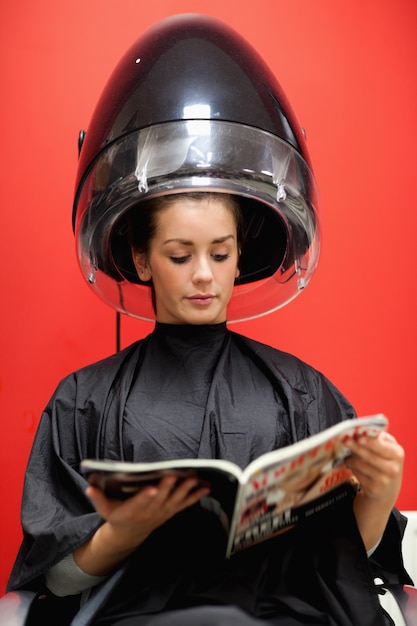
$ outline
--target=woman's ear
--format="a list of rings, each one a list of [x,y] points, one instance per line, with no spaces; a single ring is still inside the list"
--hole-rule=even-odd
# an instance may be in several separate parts
[[[235,278],[238,278],[240,275],[240,270],[239,266],[241,253],[242,252],[241,248],[239,248],[238,253],[238,264],[236,268]]]
[[[133,249],[132,252],[132,256],[134,265],[139,278],[141,281],[146,282],[151,279],[151,271],[147,262],[145,252],[141,252],[137,250]]]

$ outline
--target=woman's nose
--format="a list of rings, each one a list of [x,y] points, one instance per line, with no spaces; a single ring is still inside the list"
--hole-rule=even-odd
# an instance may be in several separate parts
[[[194,269],[193,277],[193,281],[197,283],[200,282],[210,282],[213,278],[213,274],[209,260],[204,257],[197,259]]]

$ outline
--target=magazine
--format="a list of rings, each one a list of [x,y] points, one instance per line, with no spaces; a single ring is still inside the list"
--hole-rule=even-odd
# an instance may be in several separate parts
[[[344,462],[350,451],[344,444],[345,439],[362,435],[375,436],[389,425],[385,415],[376,415],[343,421],[321,432],[283,448],[268,452],[253,461],[243,470],[231,461],[215,459],[182,459],[151,463],[135,463],[122,461],[86,459],[81,462],[80,471],[91,484],[102,489],[108,497],[123,499],[131,496],[145,486],[158,483],[164,475],[177,475],[179,480],[192,476],[198,476],[199,483],[210,486],[210,494],[200,499],[201,506],[217,515],[227,534],[226,557],[287,530],[299,522],[332,506],[356,489],[356,480]]]

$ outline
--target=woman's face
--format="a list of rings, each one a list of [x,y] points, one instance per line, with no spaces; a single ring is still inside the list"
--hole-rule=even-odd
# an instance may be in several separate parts
[[[217,199],[211,197],[200,200],[183,198],[158,212],[156,233],[150,244],[148,256],[134,251],[134,262],[141,280],[152,280],[155,295],[156,309],[156,317],[159,322],[174,324],[214,324],[226,321],[227,306],[231,297],[235,279],[239,275],[238,266],[238,255],[237,228],[233,212],[221,198]]]

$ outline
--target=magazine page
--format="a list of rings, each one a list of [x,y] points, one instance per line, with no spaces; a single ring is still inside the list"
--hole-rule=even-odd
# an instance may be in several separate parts
[[[200,485],[210,485],[214,497],[224,500],[227,494],[229,501],[228,508],[234,505],[234,498],[230,504],[230,496],[237,488],[241,472],[238,466],[228,461],[212,459],[195,459],[173,460],[151,463],[137,463],[109,460],[84,459],[80,465],[80,471],[87,479],[89,483],[103,490],[107,497],[119,499],[126,499],[146,486],[157,484],[164,476],[175,474],[180,481],[190,477],[198,477]],[[232,492],[229,491],[232,485]]]
[[[356,480],[343,461],[350,452],[344,445],[345,437],[357,437],[363,434],[374,436],[387,427],[387,419],[382,415],[345,421],[289,447],[263,456],[250,465],[244,473],[246,480],[240,491],[227,552],[228,557],[237,551],[281,532],[297,523],[302,519],[333,505],[339,500],[349,494]]]

